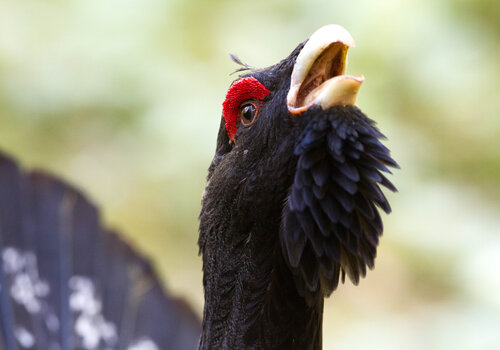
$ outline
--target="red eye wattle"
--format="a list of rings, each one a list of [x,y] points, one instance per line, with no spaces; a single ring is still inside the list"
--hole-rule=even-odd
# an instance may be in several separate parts
[[[228,91],[223,106],[223,115],[225,119],[227,132],[230,139],[234,142],[234,136],[238,129],[238,123],[240,119],[240,115],[244,115],[249,112],[247,109],[243,110],[242,105],[244,102],[252,100],[256,102],[262,101],[271,92],[255,78],[244,78],[234,82]],[[259,105],[255,103],[249,104],[257,108]],[[246,122],[246,125],[250,125],[251,123]],[[258,113],[255,110],[255,115]]]

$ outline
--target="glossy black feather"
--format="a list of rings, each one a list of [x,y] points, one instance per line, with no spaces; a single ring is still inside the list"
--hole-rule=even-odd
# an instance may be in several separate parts
[[[296,279],[305,279],[305,294],[309,299],[311,294],[320,294],[329,295],[337,285],[338,281],[329,281],[328,276],[340,277],[334,272],[342,268],[354,283],[358,283],[360,278],[366,274],[366,267],[372,268],[379,236],[382,232],[382,223],[375,205],[388,213],[391,209],[386,198],[380,189],[378,183],[393,191],[397,189],[379,171],[390,172],[387,166],[395,166],[387,148],[378,140],[384,137],[376,128],[374,123],[367,118],[355,107],[335,107],[317,117],[313,115],[295,147],[295,154],[299,158],[294,179],[313,178],[315,184],[321,184],[323,190],[329,189],[326,196],[318,196],[317,189],[313,186],[294,181],[288,203],[288,211],[283,220],[297,220],[302,227],[307,227],[305,236],[310,243],[305,245],[305,250],[287,250],[287,256],[294,264],[290,266],[295,273]],[[310,282],[316,279],[306,278],[311,271],[312,265],[310,258],[320,262],[321,277],[318,285]],[[315,166],[310,166],[312,155],[324,154],[320,162]],[[294,204],[297,199],[293,194],[300,188],[301,197],[309,200]],[[286,243],[288,235],[282,235],[285,240],[285,250],[294,247]],[[316,224],[311,232],[309,213]],[[315,128],[321,122],[321,132],[314,132]],[[299,258],[293,254],[298,251],[303,253]],[[293,209],[301,204],[300,211]],[[326,263],[324,259],[330,259],[331,263]],[[330,126],[325,128],[325,120]],[[321,140],[313,140],[314,135]],[[326,272],[327,267],[332,270]],[[312,195],[307,195],[308,190]]]

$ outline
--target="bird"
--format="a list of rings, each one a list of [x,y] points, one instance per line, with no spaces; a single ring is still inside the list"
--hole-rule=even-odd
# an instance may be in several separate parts
[[[347,50],[355,44],[349,32],[340,25],[327,25],[317,30],[279,63],[264,69],[253,69],[244,64],[239,76],[229,87],[224,102],[215,155],[210,166],[200,216],[199,245],[203,263],[203,281],[205,296],[201,339],[199,349],[322,349],[323,300],[347,277],[356,285],[368,268],[373,268],[376,250],[383,227],[379,209],[387,213],[392,210],[380,186],[396,191],[395,187],[383,173],[390,173],[389,167],[399,167],[381,141],[384,137],[375,124],[354,104],[364,76],[346,74]]]
[[[131,350],[184,349],[277,349],[322,350],[322,329],[324,301],[346,278],[356,284],[373,268],[383,225],[380,212],[391,213],[391,208],[381,187],[396,192],[396,188],[386,176],[399,166],[383,143],[384,137],[373,120],[366,116],[356,104],[357,95],[364,80],[364,76],[346,74],[348,48],[355,46],[349,31],[338,24],[322,26],[277,64],[261,69],[254,68],[231,56],[240,67],[223,100],[214,156],[209,166],[206,186],[201,201],[198,244],[203,273],[204,305],[201,321],[185,301],[170,295],[162,286],[148,259],[138,252],[118,234],[104,227],[99,218],[99,211],[79,190],[54,176],[41,171],[24,172],[9,156],[0,153],[0,247],[2,267],[0,271],[0,349],[122,349]]]

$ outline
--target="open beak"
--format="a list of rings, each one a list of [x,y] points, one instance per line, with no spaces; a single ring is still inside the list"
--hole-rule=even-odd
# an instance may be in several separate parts
[[[346,106],[355,104],[359,89],[365,78],[361,75],[345,75],[348,48],[354,46],[354,40],[346,29],[339,25],[331,24],[320,28],[310,37],[298,55],[292,72],[290,88],[287,97],[287,106],[290,113],[295,114],[301,113],[314,105],[319,105],[324,109],[341,105]]]

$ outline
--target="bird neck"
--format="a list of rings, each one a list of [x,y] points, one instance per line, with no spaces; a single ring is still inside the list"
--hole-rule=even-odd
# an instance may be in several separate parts
[[[274,227],[275,231],[259,230],[258,225],[253,225],[249,233],[240,237],[233,231],[213,231],[204,238],[203,260],[205,299],[202,332],[199,349],[305,349],[316,350],[321,349],[322,333],[323,297],[319,298],[314,302],[306,303],[305,299],[299,295],[292,275],[281,256],[281,248],[277,239],[279,226]],[[269,225],[259,225],[265,227]]]

